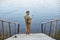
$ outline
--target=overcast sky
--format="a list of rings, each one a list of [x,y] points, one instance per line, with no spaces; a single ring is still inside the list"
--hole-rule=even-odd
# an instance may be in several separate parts
[[[53,6],[57,4],[57,2],[58,4],[60,0],[0,0],[0,4],[20,4],[21,7],[29,7],[34,6],[32,7],[36,6],[34,7],[44,5],[50,6]]]
[[[42,10],[42,9],[46,9],[47,8],[47,9],[52,9],[52,8],[54,9],[57,8],[59,10],[59,6],[60,6],[59,3],[60,3],[60,0],[0,0],[0,9],[1,11],[4,10],[5,11],[5,10],[8,10],[13,8],[13,9],[19,9],[19,8],[27,8],[27,9],[30,9],[30,8],[37,8],[37,9],[41,9]],[[41,9],[41,8],[43,8]],[[4,10],[4,9],[6,9]]]

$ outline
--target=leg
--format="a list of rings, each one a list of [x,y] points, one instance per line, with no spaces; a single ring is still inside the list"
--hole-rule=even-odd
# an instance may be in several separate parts
[[[28,24],[27,30],[28,36],[30,33],[30,24]]]
[[[26,22],[26,34],[28,34],[28,24]]]

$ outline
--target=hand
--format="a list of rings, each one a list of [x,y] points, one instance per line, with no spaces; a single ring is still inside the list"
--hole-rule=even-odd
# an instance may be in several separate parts
[[[31,18],[30,18],[31,20],[33,19]]]

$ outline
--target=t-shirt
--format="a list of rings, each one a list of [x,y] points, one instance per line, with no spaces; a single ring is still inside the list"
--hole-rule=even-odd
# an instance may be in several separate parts
[[[30,20],[30,16],[29,15],[25,15],[24,18],[26,23],[28,20],[29,18]]]

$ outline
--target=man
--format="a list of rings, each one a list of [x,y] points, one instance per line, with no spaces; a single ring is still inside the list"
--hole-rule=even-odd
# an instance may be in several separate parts
[[[26,15],[24,17],[26,25],[26,34],[29,35],[30,31],[31,19],[29,15],[29,11],[26,11]]]

